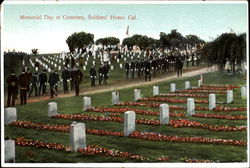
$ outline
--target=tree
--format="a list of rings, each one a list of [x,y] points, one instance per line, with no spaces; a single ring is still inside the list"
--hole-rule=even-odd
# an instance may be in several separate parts
[[[82,31],[83,32],[76,32],[72,34],[67,38],[66,42],[68,45],[70,52],[73,53],[75,52],[75,49],[77,49],[79,53],[81,48],[82,50],[87,46],[92,43],[94,43],[94,35],[89,33],[86,33]]]
[[[177,32],[177,30],[175,29],[170,31],[172,32],[168,34],[167,34],[163,32],[160,32],[160,41],[162,46],[164,47],[171,48],[172,50],[176,50],[174,49],[177,48],[181,49],[185,48],[184,43],[185,45],[185,38],[180,34],[182,33]]]
[[[148,47],[156,47],[156,45],[159,45],[159,41],[155,39],[147,37],[146,35],[140,35],[136,34],[131,37],[125,38],[122,43],[123,45],[127,45],[129,47],[134,47],[132,46],[137,45],[142,49],[146,49]]]
[[[120,40],[118,38],[114,37],[107,37],[105,38],[101,38],[95,41],[97,42],[94,43],[98,44],[109,45],[116,45],[120,43]]]
[[[202,50],[202,54],[204,58],[206,58],[209,64],[217,64],[220,69],[223,70],[227,61],[230,63],[232,72],[236,73],[235,72],[235,66],[238,65],[240,66],[246,59],[246,35],[245,33],[238,35],[234,33],[223,33],[214,40],[206,44]]]
[[[37,55],[38,53],[38,49],[35,49],[35,48],[31,50],[32,54]]]

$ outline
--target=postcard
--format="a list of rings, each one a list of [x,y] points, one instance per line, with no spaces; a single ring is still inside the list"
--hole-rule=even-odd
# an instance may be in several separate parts
[[[4,1],[1,6],[1,138],[1,163],[3,167],[249,167],[249,78],[248,3],[244,1]]]

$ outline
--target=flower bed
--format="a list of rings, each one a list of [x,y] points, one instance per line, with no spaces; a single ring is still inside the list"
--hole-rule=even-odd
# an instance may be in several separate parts
[[[139,160],[143,161],[144,160],[150,160],[147,158],[139,155],[135,155],[129,152],[122,152],[118,150],[113,149],[109,149],[98,145],[88,145],[86,148],[82,148],[78,150],[78,152],[84,155],[99,155],[115,157],[119,157],[128,159]],[[57,143],[45,142],[40,141],[36,140],[27,139],[23,137],[19,137],[15,139],[15,144],[19,146],[29,146],[39,148],[44,148],[58,150],[69,152],[71,151],[71,150],[70,146],[66,146],[62,144]]]
[[[245,146],[247,145],[247,141],[240,140],[222,139],[207,138],[201,137],[186,137],[174,136],[170,136],[162,134],[156,133],[151,133],[134,131],[133,133],[129,135],[129,137],[139,139],[155,141],[164,141],[173,142],[196,143],[215,144],[231,145],[240,146]]]
[[[185,162],[190,163],[211,163],[214,161],[208,160],[204,160],[190,159],[186,159]]]
[[[118,104],[115,104],[115,106],[134,106],[147,107],[160,108],[158,107],[162,104],[160,103],[153,103],[137,102],[122,102]],[[238,111],[245,111],[248,109],[245,107],[228,107],[218,106],[216,107],[212,110],[213,111],[223,112]],[[176,110],[185,110],[186,108],[187,107],[183,107],[172,105],[171,106],[170,104],[169,109]],[[206,111],[211,111],[208,107],[203,107],[197,106],[196,105],[195,110]]]
[[[118,104],[115,104],[115,106],[133,106],[148,107],[159,108],[159,106],[163,103],[153,103],[137,102],[122,102]],[[178,110],[184,110],[187,108],[178,106],[172,105],[171,106],[170,104],[169,109]]]
[[[120,108],[104,107],[99,107],[95,108],[90,108],[85,111],[92,112],[114,112],[110,114],[119,113],[123,113],[127,111],[133,111],[137,114],[143,115],[158,116],[159,116],[159,112],[149,110],[145,110],[132,108]],[[185,116],[184,113],[178,113],[170,112],[170,117],[183,117]]]
[[[197,137],[188,137],[170,136],[163,134],[155,133],[149,132],[151,133],[135,131],[133,133],[128,136],[128,137],[133,138],[146,140],[157,141],[179,142],[197,143],[216,144],[230,145],[241,146],[246,146],[247,142],[243,140],[220,139],[209,138]],[[9,125],[27,128],[31,128],[40,130],[44,130],[62,132],[69,132],[69,126],[67,125],[54,125],[38,123],[34,123],[26,121],[15,121],[17,122],[13,122]],[[102,130],[90,129],[86,129],[86,134],[102,135],[121,136],[125,136],[123,132],[114,131]],[[59,127],[56,129],[54,128]]]
[[[178,103],[187,103],[187,100],[185,99],[175,99],[167,98],[151,97],[145,97],[138,100],[139,101],[158,101],[163,102]],[[208,103],[208,100],[199,100],[195,99],[195,103],[201,104]]]
[[[204,95],[192,94],[177,94],[172,93],[168,94],[162,94],[155,96],[158,97],[188,97],[203,98],[208,98],[209,96],[208,95]]]
[[[208,94],[212,93],[225,94],[228,92],[224,91],[219,91],[205,90],[179,90],[174,92],[175,93],[210,93]]]
[[[246,116],[238,115],[234,116],[226,115],[212,114],[196,113],[197,114],[193,114],[192,117],[203,118],[213,118],[220,119],[235,120],[247,120],[247,117]]]
[[[236,85],[207,85],[203,84],[203,85],[200,86],[203,87],[218,87],[223,88],[221,87],[230,88],[240,88],[240,86]]]
[[[192,88],[188,90],[209,90],[207,91],[214,90],[233,90],[233,88],[225,88],[221,87],[223,88],[215,87],[202,87],[196,88],[192,87]]]

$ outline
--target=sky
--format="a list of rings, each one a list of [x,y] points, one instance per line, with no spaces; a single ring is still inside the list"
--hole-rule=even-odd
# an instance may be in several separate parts
[[[194,34],[206,41],[210,41],[219,35],[226,32],[230,32],[230,28],[237,33],[247,32],[248,23],[247,22],[247,3],[225,4],[3,4],[3,23],[2,28],[3,32],[2,36],[3,48],[5,51],[10,50],[22,51],[30,53],[32,48],[38,48],[39,53],[55,53],[69,50],[66,41],[67,37],[73,33],[83,31],[94,34],[95,40],[99,38],[112,36],[121,39],[128,37],[126,34],[127,26],[129,26],[129,36],[136,34],[140,34],[159,39],[160,32],[170,33],[172,29],[175,29],[183,35]],[[106,16],[108,20],[89,20],[88,15],[93,16]],[[65,19],[65,16],[84,16],[86,20],[73,20]],[[41,16],[42,19],[20,19],[21,15],[28,16]],[[125,20],[111,20],[109,16],[123,16]],[[136,20],[129,20],[127,16],[136,16]],[[44,15],[53,16],[53,20],[46,19]],[[61,17],[56,19],[57,15]]]

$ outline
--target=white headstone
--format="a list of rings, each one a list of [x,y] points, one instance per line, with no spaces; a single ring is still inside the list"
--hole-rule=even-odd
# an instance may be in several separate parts
[[[227,104],[229,104],[233,102],[233,90],[227,90]]]
[[[175,83],[171,83],[171,92],[175,92],[176,90],[176,84]]]
[[[209,110],[211,110],[215,108],[216,106],[216,95],[214,94],[209,94]]]
[[[51,72],[51,70],[52,69],[48,68],[48,72]]]
[[[38,67],[35,67],[35,71],[38,71]]]
[[[162,104],[159,106],[160,114],[160,124],[162,125],[169,124],[169,108],[168,104]]]
[[[7,107],[9,108],[5,108],[4,113],[4,124],[7,125],[11,123],[12,122],[17,120],[17,112],[16,108],[12,107]]]
[[[185,81],[185,90],[190,89],[190,82],[189,81]]]
[[[119,96],[119,92],[115,91],[116,92],[112,92],[112,105],[120,103]]]
[[[136,115],[134,111],[128,111],[124,113],[124,136],[128,136],[133,132],[135,131],[135,121]]]
[[[86,70],[86,66],[84,64],[83,69],[84,70]]]
[[[122,70],[122,64],[120,62],[120,67]]]
[[[141,90],[139,89],[134,89],[134,101],[136,101],[141,98]]]
[[[153,86],[153,96],[155,96],[159,95],[159,86]]]
[[[86,109],[91,108],[91,97],[88,97],[84,96],[83,99],[83,111],[88,110]]]
[[[61,70],[61,66],[58,66],[58,70],[60,71]]]
[[[55,102],[52,102],[48,103],[48,117],[53,117],[51,116],[57,115],[57,103]]]
[[[111,70],[114,70],[114,66],[112,64],[111,66]]]
[[[5,163],[14,163],[15,161],[15,141],[13,140],[5,140],[5,156],[4,154],[5,158]]]
[[[194,114],[195,114],[195,103],[193,98],[188,98],[187,101],[187,115],[190,116]]]
[[[86,133],[85,124],[83,123],[79,123],[73,122],[70,126],[70,144],[72,152],[77,152],[79,149],[87,147],[86,146]]]
[[[242,98],[246,98],[247,96],[247,87],[245,86],[241,86],[241,96]]]
[[[201,87],[202,83],[202,80],[198,80],[198,87]]]
[[[117,63],[119,63],[119,59],[117,59]]]

